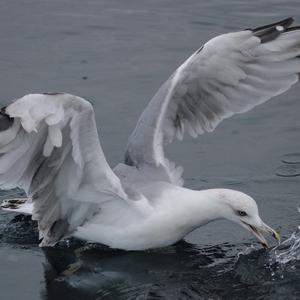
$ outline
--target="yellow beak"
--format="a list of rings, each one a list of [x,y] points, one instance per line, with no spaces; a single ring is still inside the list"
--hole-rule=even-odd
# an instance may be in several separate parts
[[[268,233],[272,235],[275,240],[280,241],[280,237],[279,233],[264,223],[260,226],[259,227],[252,225],[249,224],[245,222],[242,222],[247,225],[249,230],[258,240],[263,246],[263,247],[268,248],[269,246],[267,241],[263,235],[263,233]]]

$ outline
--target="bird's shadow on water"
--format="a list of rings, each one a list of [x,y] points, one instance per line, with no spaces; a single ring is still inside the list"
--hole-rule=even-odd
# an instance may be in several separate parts
[[[222,299],[228,297],[232,299],[242,297],[254,298],[273,291],[278,292],[274,287],[283,279],[273,275],[272,267],[276,269],[275,265],[267,265],[269,254],[264,250],[259,250],[247,255],[243,255],[237,260],[229,259],[226,255],[227,250],[223,249],[224,245],[217,247],[199,248],[185,242],[181,242],[173,246],[155,251],[129,252],[113,250],[100,246],[90,246],[83,250],[48,248],[43,249],[47,260],[45,265],[46,299],[178,299]],[[215,264],[218,259],[220,264]]]
[[[279,295],[285,295],[288,291],[291,299],[299,299],[300,291],[299,283],[300,275],[299,251],[286,265],[278,260],[280,254],[286,253],[295,247],[295,241],[300,239],[300,234],[289,244],[269,250],[258,249],[238,255],[228,255],[233,246],[226,244],[209,247],[201,247],[182,241],[170,247],[149,251],[128,251],[112,250],[106,247],[97,245],[77,245],[59,246],[55,248],[43,248],[47,261],[45,268],[45,276],[46,288],[44,292],[47,299],[164,299],[282,299]]]
[[[215,262],[215,257],[226,260],[226,251],[219,247],[211,247],[204,249],[200,249],[189,243],[182,241],[174,245],[166,248],[148,251],[130,251],[112,250],[102,246],[92,245],[59,249],[60,247],[43,249],[48,262],[45,266],[46,288],[47,299],[94,299],[178,299],[183,297],[196,298],[206,293],[207,280],[213,276],[209,266]],[[203,283],[204,290],[191,288],[196,280]],[[60,295],[59,290],[64,292]]]

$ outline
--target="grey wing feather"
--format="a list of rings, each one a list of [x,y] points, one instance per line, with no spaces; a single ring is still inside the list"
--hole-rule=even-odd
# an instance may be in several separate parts
[[[107,163],[98,138],[93,109],[90,103],[81,98],[66,94],[32,94],[23,97],[15,101],[2,111],[0,118],[0,188],[7,189],[18,187],[23,188],[33,202],[33,219],[37,220],[42,241],[42,245],[52,245],[62,238],[66,237],[101,209],[101,202],[116,198],[127,198],[119,179],[113,172]]]
[[[164,156],[164,145],[173,141],[175,137],[181,141],[185,131],[194,138],[206,132],[213,131],[222,120],[228,118],[237,113],[243,113],[279,94],[283,93],[299,80],[298,75],[300,71],[300,31],[296,26],[294,30],[288,27],[293,23],[292,17],[279,22],[265,26],[233,33],[224,34],[212,39],[187,59],[162,86],[150,102],[142,114],[135,129],[129,139],[125,156],[125,162],[140,169],[144,166],[162,170],[165,180],[180,185],[184,182],[181,177],[182,168],[176,166]]]

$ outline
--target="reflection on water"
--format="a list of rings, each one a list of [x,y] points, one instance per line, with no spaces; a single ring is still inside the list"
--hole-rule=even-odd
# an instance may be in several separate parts
[[[140,296],[140,299],[179,299],[183,297],[197,298],[197,296],[211,296],[216,295],[214,282],[219,277],[218,273],[224,272],[224,267],[230,266],[230,260],[226,255],[228,245],[200,249],[183,241],[167,248],[148,251],[137,252],[115,251],[97,246],[93,246],[88,249],[80,248],[76,250],[43,249],[49,263],[45,268],[47,296],[51,299],[57,299],[57,289],[64,291],[63,295],[64,299],[71,299],[76,295],[77,299],[94,299],[96,295],[100,299],[135,299]]]
[[[217,267],[211,270],[208,266],[217,258],[224,259],[226,251],[220,247],[201,250],[185,242],[181,242],[173,246],[153,251],[137,252],[115,251],[99,246],[91,246],[86,249],[82,248],[72,249],[43,249],[49,263],[45,268],[47,296],[51,299],[57,299],[57,289],[64,291],[62,299],[72,299],[75,295],[77,299],[92,299],[96,296],[102,299],[136,299],[136,297],[163,297],[170,300],[173,296],[178,297],[187,293],[192,296],[203,293],[208,287],[207,282],[214,277]],[[204,289],[195,288],[200,282]]]
[[[300,292],[299,285],[300,273],[300,235],[294,234],[279,246],[268,251],[255,249],[244,255],[234,256],[228,255],[232,246],[224,245],[213,247],[200,248],[182,241],[173,246],[167,248],[150,251],[137,252],[115,251],[98,245],[84,245],[73,240],[67,249],[65,244],[55,248],[48,248],[42,249],[48,262],[45,266],[45,279],[46,284],[44,293],[48,299],[208,299],[220,299],[227,298],[234,299],[251,297],[255,299],[264,295],[269,299],[277,299],[278,293],[285,293],[288,284],[290,299],[294,299]],[[283,267],[289,262],[290,267]]]

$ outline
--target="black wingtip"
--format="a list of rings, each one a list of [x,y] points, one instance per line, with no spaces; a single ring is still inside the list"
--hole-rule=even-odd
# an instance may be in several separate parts
[[[44,92],[43,95],[47,95],[54,96],[58,95],[62,95],[65,93],[59,92]]]
[[[291,24],[293,23],[294,19],[291,17],[285,19],[278,22],[277,22],[263,26],[252,29],[251,29],[255,36],[258,37],[261,41],[261,43],[265,43],[273,40],[277,38],[281,33],[286,32]]]
[[[9,116],[6,112],[6,106],[0,109],[0,131],[2,131],[6,130],[10,127],[12,126],[14,119]]]
[[[300,30],[300,26],[294,26],[292,27],[288,28],[284,31],[286,32],[290,32],[293,31]]]
[[[289,18],[284,19],[280,21],[273,23],[251,29],[253,33],[260,31],[262,31],[266,29],[272,28],[276,28],[276,26],[282,26],[284,29],[285,30],[294,22],[294,18],[293,17],[289,17]]]

